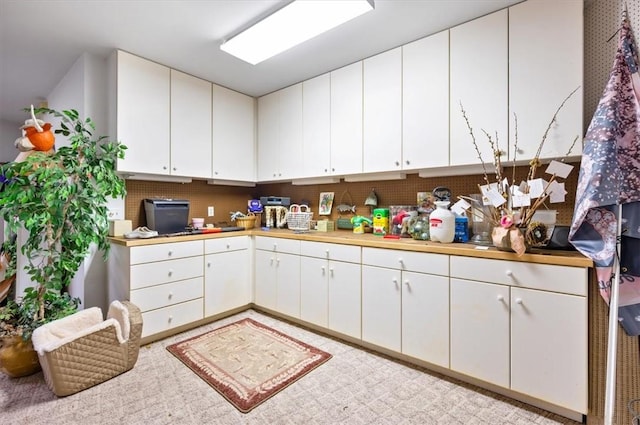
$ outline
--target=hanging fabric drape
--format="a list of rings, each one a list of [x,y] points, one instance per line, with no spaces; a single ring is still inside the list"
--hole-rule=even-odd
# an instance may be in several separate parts
[[[591,122],[584,141],[584,146],[576,196],[574,215],[568,239],[576,248],[594,261],[597,279],[601,295],[609,303],[616,270],[616,243],[620,240],[618,320],[628,335],[640,335],[640,90],[640,78],[635,43],[628,19],[624,16],[622,22],[617,51],[609,80]],[[622,206],[621,234],[618,234],[618,206]]]

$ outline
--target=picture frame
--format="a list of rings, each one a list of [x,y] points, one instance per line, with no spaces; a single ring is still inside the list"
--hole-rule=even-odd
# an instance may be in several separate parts
[[[321,192],[319,202],[319,215],[330,215],[334,198],[334,192]]]

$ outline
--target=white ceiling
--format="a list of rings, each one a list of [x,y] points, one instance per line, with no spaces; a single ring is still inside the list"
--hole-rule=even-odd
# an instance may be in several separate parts
[[[221,51],[219,47],[222,41],[269,13],[287,4],[287,0],[0,0],[0,119],[18,123],[24,120],[22,108],[43,101],[82,53],[87,52],[107,57],[112,50],[118,48],[252,96],[257,97],[445,29],[517,3],[522,0],[375,0],[375,10],[255,66],[246,63]]]

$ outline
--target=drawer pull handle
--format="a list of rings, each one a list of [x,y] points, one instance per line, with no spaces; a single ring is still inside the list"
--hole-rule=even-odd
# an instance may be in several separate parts
[[[497,299],[499,302],[503,302],[504,301],[504,297],[503,295],[499,295],[498,294]]]
[[[326,251],[325,249],[326,256],[328,259],[330,252],[328,248]]]
[[[273,251],[276,251],[277,249],[277,245],[275,242],[273,245]]]
[[[168,322],[171,322],[173,318],[173,317],[171,314],[168,318]]]
[[[172,276],[173,272],[171,269],[168,271],[168,276]]]
[[[515,304],[521,305],[523,304],[523,300],[520,298],[516,298],[515,302],[517,303]]]
[[[169,292],[168,297],[170,299],[173,297],[173,293],[171,292]]]
[[[507,270],[506,273],[507,276],[509,277],[513,277],[513,272],[511,270]]]
[[[207,262],[207,267],[211,268],[209,267],[211,267],[211,263],[209,262]]]
[[[230,244],[227,244],[226,247],[228,249],[230,249]]]
[[[172,256],[173,252],[172,251],[168,251],[168,256]]]

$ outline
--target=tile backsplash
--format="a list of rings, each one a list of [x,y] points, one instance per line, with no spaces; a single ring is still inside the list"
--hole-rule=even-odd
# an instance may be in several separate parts
[[[266,196],[289,196],[294,204],[308,201],[316,219],[317,216],[320,192],[335,192],[332,215],[325,218],[336,219],[340,216],[334,207],[341,203],[356,205],[358,214],[365,215],[371,214],[369,208],[363,205],[371,190],[375,190],[380,208],[392,205],[416,205],[417,192],[431,192],[434,187],[443,186],[450,188],[454,198],[459,195],[466,195],[479,192],[478,185],[483,183],[483,175],[474,175],[422,178],[415,174],[409,174],[404,180],[388,180],[365,182],[343,182],[332,184],[298,186],[287,183],[277,183],[261,184],[251,188],[244,187],[209,185],[204,181],[194,181],[190,183],[167,183],[131,180],[127,181],[127,195],[125,203],[125,218],[131,220],[134,228],[146,224],[143,202],[144,198],[162,198],[185,199],[190,201],[190,219],[194,217],[205,217],[205,223],[213,223],[219,225],[232,225],[229,213],[233,211],[246,211],[248,200]],[[548,209],[558,210],[557,223],[569,225],[572,218],[579,167],[579,163],[573,163],[575,168],[565,181],[566,199],[564,203],[547,204]],[[525,179],[529,166],[516,167],[516,182]],[[215,206],[215,217],[207,217],[207,206]],[[511,181],[511,168],[506,167],[505,171]],[[544,165],[542,171],[538,173],[538,177],[544,177]],[[494,178],[492,173],[489,178]]]

